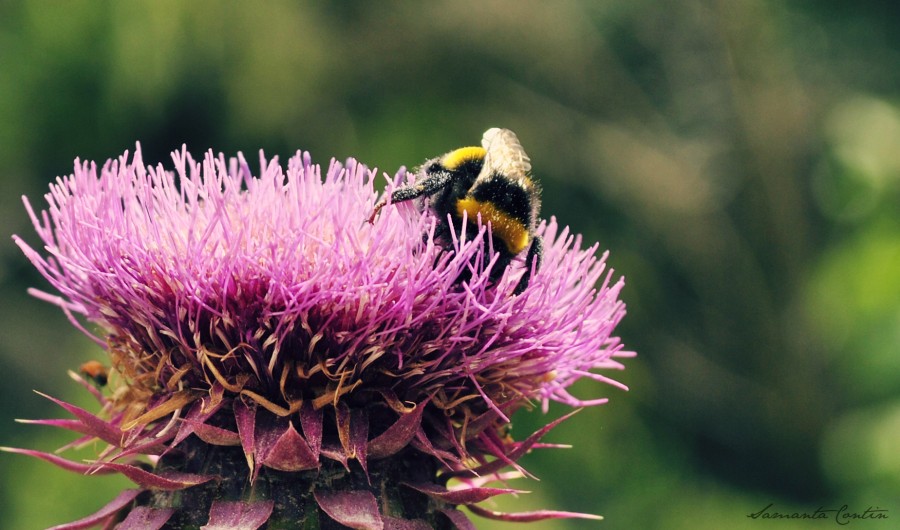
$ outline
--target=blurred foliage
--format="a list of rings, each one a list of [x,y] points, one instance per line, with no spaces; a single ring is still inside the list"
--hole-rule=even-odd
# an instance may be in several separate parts
[[[606,528],[763,528],[767,523],[745,517],[770,503],[787,512],[848,504],[855,510],[877,505],[900,517],[900,266],[900,32],[900,9],[884,2],[713,0],[350,2],[5,1],[0,1],[0,218],[5,230],[35,240],[18,197],[38,198],[53,177],[70,172],[73,158],[106,160],[141,142],[146,162],[163,162],[184,142],[196,154],[204,150],[288,155],[308,149],[319,163],[352,156],[389,173],[477,139],[491,125],[517,131],[543,184],[543,215],[553,215],[611,251],[611,263],[629,279],[624,296],[630,311],[620,330],[627,345],[641,354],[621,376],[630,394],[586,383],[575,390],[585,396],[608,392],[611,404],[582,412],[550,437],[576,448],[529,454],[525,465],[544,481],[521,486],[537,492],[500,505],[601,512]],[[74,399],[78,391],[64,373],[100,351],[73,331],[59,311],[24,295],[27,286],[45,286],[12,243],[0,246],[0,367],[8,376],[0,390],[0,444],[46,448],[65,442],[47,437],[46,429],[15,425],[12,418],[58,415],[32,388]],[[98,477],[78,477],[14,454],[0,456],[0,506],[5,528],[38,528],[90,513],[114,495],[116,483],[103,490]],[[516,432],[526,433],[545,420],[536,413],[516,416]],[[586,522],[556,521],[529,528],[593,528]],[[779,528],[807,528],[779,520]]]

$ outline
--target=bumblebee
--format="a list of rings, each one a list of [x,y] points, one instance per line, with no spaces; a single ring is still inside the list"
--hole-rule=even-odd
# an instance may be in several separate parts
[[[457,231],[461,227],[463,215],[468,215],[467,234],[470,238],[477,236],[478,230],[475,220],[479,214],[483,223],[489,223],[493,239],[502,242],[494,248],[500,255],[490,275],[492,281],[498,280],[512,260],[527,250],[524,273],[513,292],[519,295],[529,284],[532,272],[540,268],[543,251],[543,241],[535,232],[540,205],[539,188],[530,176],[531,164],[515,133],[507,129],[491,128],[483,134],[481,147],[473,146],[460,148],[427,162],[418,169],[416,181],[411,185],[394,190],[390,197],[392,204],[423,197],[429,197],[429,206],[438,219],[436,240],[448,242],[451,230]],[[369,220],[370,224],[387,202],[383,199],[376,206]]]
[[[99,387],[103,387],[108,383],[109,375],[109,369],[99,361],[92,360],[84,363],[80,366],[79,371],[82,375],[90,379]]]

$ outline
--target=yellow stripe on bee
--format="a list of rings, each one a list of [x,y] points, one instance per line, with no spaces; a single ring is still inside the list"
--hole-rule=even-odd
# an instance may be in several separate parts
[[[440,164],[445,168],[452,171],[458,168],[467,162],[485,159],[486,153],[485,148],[473,146],[457,149],[443,156]]]
[[[491,223],[492,234],[501,239],[512,254],[518,254],[526,248],[530,241],[530,236],[526,228],[522,223],[488,202],[480,202],[470,196],[457,201],[457,212],[460,217],[466,212],[469,222],[475,222],[480,212],[482,223]]]

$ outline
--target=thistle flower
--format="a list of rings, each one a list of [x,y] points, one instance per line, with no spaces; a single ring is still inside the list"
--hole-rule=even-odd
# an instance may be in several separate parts
[[[298,152],[284,168],[261,153],[259,176],[254,176],[242,155],[229,159],[209,153],[198,163],[183,149],[173,154],[175,172],[143,165],[139,144],[135,153],[98,165],[76,160],[74,173],[51,184],[47,209],[38,213],[24,200],[44,247],[42,253],[15,236],[16,242],[57,293],[30,292],[62,308],[70,321],[107,351],[113,369],[103,390],[70,372],[101,404],[97,415],[46,395],[75,418],[28,420],[80,433],[74,445],[99,440],[109,445],[93,462],[82,463],[34,450],[7,448],[83,473],[121,473],[137,484],[92,516],[56,528],[183,528],[428,528],[473,527],[458,506],[484,516],[515,521],[592,516],[550,510],[507,515],[482,508],[480,502],[513,489],[485,485],[525,473],[516,461],[567,415],[517,442],[509,430],[509,417],[519,408],[556,401],[574,407],[598,405],[607,399],[578,400],[566,388],[583,377],[625,387],[593,370],[622,369],[616,358],[628,356],[612,333],[625,311],[618,297],[624,283],[605,268],[605,258],[551,218],[537,228],[546,245],[543,265],[520,295],[512,294],[524,266],[514,261],[496,282],[489,226],[467,241],[464,230],[452,238],[452,248],[434,242],[434,215],[405,203],[386,209],[374,226],[365,222],[376,203],[375,173],[350,158],[344,165],[332,161],[324,176],[307,153]],[[403,169],[390,182],[395,188],[406,179]]]

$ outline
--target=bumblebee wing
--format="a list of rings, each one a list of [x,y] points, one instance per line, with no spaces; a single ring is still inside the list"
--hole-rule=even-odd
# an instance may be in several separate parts
[[[527,179],[531,168],[530,159],[524,150],[515,133],[507,129],[491,128],[484,133],[482,140],[482,145],[486,152],[484,165],[479,179],[485,178],[493,173],[499,173],[512,180]]]

